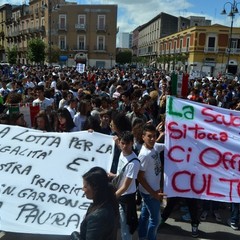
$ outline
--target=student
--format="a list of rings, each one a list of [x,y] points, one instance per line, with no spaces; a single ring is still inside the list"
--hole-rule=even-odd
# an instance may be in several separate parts
[[[98,167],[94,167],[83,175],[83,190],[87,198],[93,200],[93,202],[88,209],[86,215],[81,224],[80,229],[80,233],[79,240],[117,240],[117,232],[119,217],[118,205],[113,186],[109,183],[109,179],[107,174],[104,169]]]
[[[57,114],[56,124],[55,129],[56,132],[76,132],[77,130],[77,128],[74,123],[70,113],[67,109],[68,108],[60,108],[62,109],[58,109]]]
[[[161,172],[161,168],[160,153],[164,148],[164,144],[156,143],[157,135],[155,126],[151,124],[145,124],[143,127],[143,133],[142,137],[144,142],[142,147],[138,156],[141,163],[140,170],[138,176],[139,186],[139,190],[143,201],[142,206],[141,212],[139,220],[139,227],[138,232],[139,236],[139,240],[144,239],[153,240],[157,240],[157,229],[160,222],[160,201],[164,195],[160,188]]]
[[[133,135],[130,131],[126,131],[119,135],[119,146],[122,151],[119,158],[117,173],[120,174],[121,171],[124,171],[122,178],[120,182],[119,187],[116,192],[116,195],[119,200],[120,221],[121,231],[121,240],[132,240],[132,235],[136,229],[138,224],[138,219],[136,207],[136,192],[137,188],[136,185],[136,181],[140,166],[140,162],[137,157],[137,156],[133,151],[133,145],[134,139]]]
[[[39,86],[39,85],[35,87],[35,92],[37,97],[34,101],[33,99],[32,105],[35,106],[40,106],[41,111],[42,110],[44,110],[48,107],[52,107],[53,105],[53,101],[50,99],[45,97],[44,94],[44,86]]]
[[[44,110],[40,110],[38,114],[35,116],[34,125],[34,129],[36,129],[47,132],[51,132],[52,130],[51,125],[49,121],[48,116]]]

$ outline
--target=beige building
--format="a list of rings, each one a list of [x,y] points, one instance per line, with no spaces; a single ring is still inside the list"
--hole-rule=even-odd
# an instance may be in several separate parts
[[[69,3],[62,0],[30,0],[28,5],[23,5],[12,8],[12,17],[6,21],[6,33],[7,47],[11,48],[16,46],[18,50],[18,62],[22,64],[28,64],[27,51],[28,41],[33,38],[41,38],[45,43],[47,47],[48,63],[53,63],[58,62],[64,65],[76,65],[76,63],[85,63],[86,65],[107,68],[109,68],[115,65],[116,47],[117,21],[117,5],[82,5],[74,3]],[[59,59],[56,60],[56,53],[59,52]]]
[[[8,45],[7,43],[6,36],[6,30],[7,32],[6,25],[7,23],[12,16],[12,6],[9,4],[5,4],[1,6],[0,7],[0,61],[6,62],[7,61],[6,56],[6,52],[5,50]]]
[[[238,66],[240,63],[240,28],[233,28],[231,34],[231,28],[226,26],[216,24],[209,26],[195,26],[159,39],[158,42],[159,46],[158,53],[158,57],[163,59],[161,67],[169,70],[180,69],[188,71],[189,73],[193,72],[203,72],[210,76],[215,76],[219,73],[231,72],[231,73],[235,74],[239,72]],[[164,59],[166,60],[164,64]]]

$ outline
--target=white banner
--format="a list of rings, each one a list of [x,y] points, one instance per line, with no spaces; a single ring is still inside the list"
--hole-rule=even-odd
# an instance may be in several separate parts
[[[192,198],[209,199],[226,202],[240,202],[240,111],[233,111],[209,105],[168,96],[167,102],[166,127],[166,133],[165,142],[166,146],[165,153],[165,164],[164,168],[165,174],[165,184],[164,191],[170,198],[175,196]]]
[[[82,190],[82,175],[91,168],[95,166],[100,166],[109,171],[112,163],[114,142],[111,136],[84,131],[71,133],[44,133],[26,128],[4,125],[0,125],[0,229],[4,231],[24,233],[49,234],[70,235],[72,231],[78,230],[91,200],[86,199]]]

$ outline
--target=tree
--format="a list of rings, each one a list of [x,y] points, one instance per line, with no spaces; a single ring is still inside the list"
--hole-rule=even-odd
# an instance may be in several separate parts
[[[37,39],[31,39],[28,43],[28,51],[27,55],[29,60],[33,63],[44,63],[45,57],[45,46],[46,48],[44,41],[39,38],[35,38]]]
[[[9,64],[10,64],[12,65],[17,63],[17,53],[18,55],[17,47],[15,46],[11,49],[8,48],[7,52],[8,56],[8,60]]]
[[[50,62],[53,63],[57,63],[59,60],[59,58],[61,54],[61,52],[58,46],[54,45],[52,46],[51,47],[51,57]],[[48,60],[50,57],[48,52],[48,54]],[[48,50],[49,52],[49,49]]]
[[[124,51],[121,51],[117,53],[116,58],[116,62],[120,64],[122,64],[131,63],[132,61],[132,52],[128,50]]]

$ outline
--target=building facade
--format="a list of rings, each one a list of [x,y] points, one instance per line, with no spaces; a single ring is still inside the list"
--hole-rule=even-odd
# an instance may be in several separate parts
[[[5,4],[1,6],[0,7],[0,61],[2,61],[7,62],[6,55],[7,40],[6,38],[7,30],[6,25],[9,20],[12,16],[12,6],[9,4]]]
[[[119,39],[118,47],[121,48],[132,48],[132,33],[122,32],[120,32],[118,33]]]
[[[159,67],[170,70],[179,69],[184,70],[190,73],[193,71],[205,73],[210,76],[217,76],[218,73],[222,73],[229,72],[235,74],[239,72],[238,66],[240,62],[240,28],[233,28],[230,34],[231,29],[229,27],[216,24],[209,26],[195,26],[159,39],[158,41],[159,47],[158,55],[162,60]],[[228,37],[232,36],[230,40]],[[229,46],[229,40],[231,43]]]
[[[38,0],[30,0],[28,5],[23,5],[12,8],[12,16],[6,22],[6,33],[5,37],[9,48],[17,47],[18,55],[18,62],[21,64],[28,64],[27,55],[27,51],[28,41],[33,38],[39,38],[43,40],[47,47],[48,63],[59,62],[62,64],[71,66],[77,63],[83,63],[89,66],[105,68],[109,68],[115,65],[116,47],[117,21],[117,5],[82,5],[74,3],[69,3],[62,0],[48,0],[44,1]],[[55,56],[57,52],[59,56],[57,60]]]
[[[182,17],[178,17],[162,12],[148,22],[137,28],[133,31],[133,54],[138,57],[144,57],[146,61],[150,65],[155,63],[159,55],[159,39],[163,38],[193,26],[206,26],[211,25],[211,21],[206,19],[203,17],[195,16],[191,16],[187,18]]]
[[[149,62],[153,61],[157,56],[158,44],[158,40],[159,38],[167,36],[173,33],[177,32],[178,20],[178,18],[174,16],[165,13],[161,13],[155,17],[138,29],[139,33],[138,34],[138,55],[136,56],[147,58]]]

